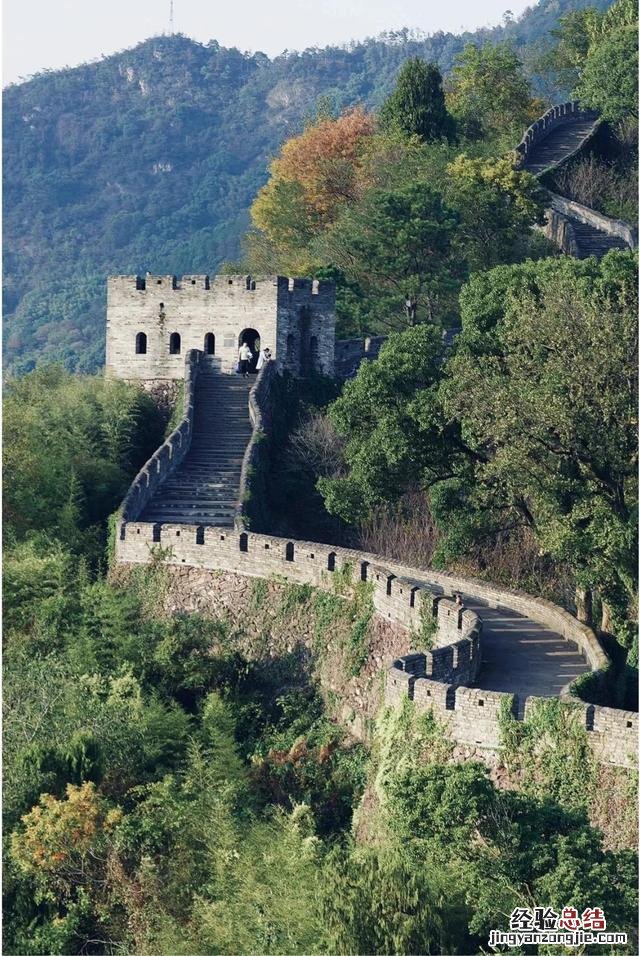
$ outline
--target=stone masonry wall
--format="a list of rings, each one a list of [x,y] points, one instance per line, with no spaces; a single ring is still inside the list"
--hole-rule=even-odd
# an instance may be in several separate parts
[[[382,346],[387,340],[387,336],[368,336],[362,339],[337,340],[335,344],[335,374],[338,379],[347,379],[354,376],[362,361],[376,359]]]
[[[598,115],[597,111],[582,110],[578,101],[571,101],[566,103],[553,106],[527,129],[521,141],[515,149],[516,159],[516,165],[523,165],[532,148],[547,137],[552,129],[566,122],[567,118],[580,112],[584,117],[593,119],[593,132],[596,128],[598,123]],[[583,142],[577,146],[577,150],[582,149]]]
[[[126,521],[137,519],[159,486],[178,466],[184,458],[191,444],[194,411],[195,385],[203,353],[191,349],[184,360],[184,383],[183,414],[179,424],[136,475],[119,510],[120,517]]]
[[[271,426],[274,378],[276,374],[276,362],[268,361],[263,366],[249,394],[249,414],[252,426],[252,433],[244,455],[241,471],[239,495],[234,524],[239,531],[251,527],[255,530],[261,530],[267,525],[268,515],[266,511],[268,471],[271,440]]]
[[[191,349],[205,350],[205,337],[213,334],[214,360],[222,372],[231,372],[235,369],[241,333],[247,329],[257,331],[262,345],[270,348],[273,357],[294,374],[299,375],[313,369],[333,375],[335,324],[335,287],[333,282],[272,276],[190,275],[181,277],[148,275],[143,279],[136,276],[113,276],[108,279],[106,373],[125,379],[157,381],[182,378],[184,354]],[[136,351],[139,335],[146,336],[146,351]],[[172,336],[179,337],[179,351],[171,353]]]
[[[526,720],[538,698],[527,697],[522,715],[517,695],[463,686],[406,671],[406,665],[413,667],[413,654],[397,660],[389,671],[386,687],[385,701],[388,706],[398,706],[405,697],[413,700],[420,711],[432,711],[445,725],[456,743],[494,752],[501,747],[500,712],[506,701],[514,718]],[[631,768],[637,766],[638,713],[586,704],[573,698],[570,704],[580,716],[591,751],[598,762]]]
[[[376,556],[352,550],[220,528],[164,524],[160,526],[124,521],[120,526],[116,548],[116,561],[125,564],[148,563],[153,548],[162,547],[166,564],[232,572],[253,577],[274,578],[332,590],[334,575],[348,567],[354,579],[372,582],[375,612],[382,618],[420,634],[423,615],[437,613],[439,640],[449,643],[395,662],[388,674],[386,700],[391,706],[406,696],[446,717],[452,734],[459,743],[495,750],[499,745],[498,715],[502,701],[512,696],[460,685],[472,682],[481,658],[481,628],[477,615],[442,597],[468,594],[493,606],[515,610],[547,625],[579,645],[594,668],[604,666],[606,659],[593,632],[565,611],[549,602],[450,574],[407,569],[381,560]],[[599,761],[631,767],[636,751],[638,714],[576,703],[583,711],[589,742]],[[456,642],[448,641],[457,631],[461,635]]]

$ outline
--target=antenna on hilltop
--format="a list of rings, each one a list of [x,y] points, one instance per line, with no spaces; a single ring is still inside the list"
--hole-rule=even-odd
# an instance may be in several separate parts
[[[173,0],[170,0],[169,26],[170,30],[169,29],[170,35],[174,35],[174,4]]]

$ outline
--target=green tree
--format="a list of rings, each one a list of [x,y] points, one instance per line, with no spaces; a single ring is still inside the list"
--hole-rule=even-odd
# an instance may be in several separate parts
[[[507,43],[482,45],[468,44],[456,59],[451,76],[451,87],[448,98],[448,105],[461,130],[468,139],[477,139],[485,136],[493,139],[503,136],[513,139],[514,132],[523,130],[532,122],[540,108],[532,99],[529,83],[524,76],[516,53]]]
[[[599,32],[601,24],[601,15],[593,6],[582,9],[571,10],[559,19],[558,26],[550,32],[555,45],[541,56],[539,67],[544,72],[551,71],[566,90],[573,90],[577,84],[591,44]]]
[[[636,421],[635,317],[637,294],[633,254],[613,252],[598,263],[561,262],[499,269],[493,289],[491,275],[477,280],[490,290],[482,310],[469,312],[470,298],[463,302],[463,321],[470,320],[449,367],[444,400],[450,419],[461,421],[464,440],[475,453],[472,509],[501,512],[504,524],[523,522],[534,528],[542,549],[569,563],[584,586],[596,586],[617,612],[615,630],[621,642],[628,647],[633,627],[627,616],[636,592],[635,529]],[[511,286],[506,295],[497,291],[505,281]]]
[[[454,131],[453,121],[447,110],[442,85],[442,76],[437,65],[415,57],[407,60],[400,69],[394,90],[382,106],[380,113],[381,122],[385,126],[398,129],[407,135],[415,135],[425,142],[442,139],[452,139]]]
[[[399,498],[403,492],[427,475],[436,478],[442,468],[449,474],[450,437],[443,427],[437,397],[443,346],[440,332],[432,326],[421,325],[404,332],[391,335],[383,347],[377,361],[361,365],[355,378],[346,383],[342,394],[330,408],[330,416],[337,430],[345,439],[344,458],[349,470],[343,478],[320,478],[318,485],[329,511],[352,523],[361,519],[378,503]]]
[[[460,216],[455,241],[461,257],[467,261],[470,272],[480,271],[502,263],[519,261],[532,252],[532,227],[544,221],[544,194],[534,177],[527,173],[515,169],[510,159],[488,160],[474,159],[462,154],[446,167],[447,179],[444,188],[447,199]]]
[[[443,311],[442,303],[446,302],[455,287],[455,277],[460,274],[460,265],[452,247],[458,215],[429,184],[416,184],[390,191],[372,190],[361,203],[346,213],[327,236],[326,245],[329,258],[363,286],[371,299],[377,298],[378,315],[389,314],[388,326],[397,325],[404,314],[404,324],[414,325],[418,322],[433,320]]]
[[[621,27],[599,38],[590,46],[579,81],[575,91],[582,104],[597,109],[604,119],[614,122],[627,119],[636,120],[638,111],[638,27],[637,20],[634,24]]]
[[[105,518],[116,508],[136,470],[160,443],[163,431],[163,420],[152,400],[141,387],[99,377],[74,377],[59,366],[48,366],[28,375],[7,380],[4,406],[4,507],[5,533],[10,540],[22,540],[33,531],[45,531],[79,553],[89,556],[94,562],[101,556],[105,535]]]
[[[342,954],[357,953],[440,953],[447,950],[441,907],[425,869],[415,867],[395,849],[360,848],[348,854],[335,853],[331,856],[325,886],[323,914],[330,951]]]

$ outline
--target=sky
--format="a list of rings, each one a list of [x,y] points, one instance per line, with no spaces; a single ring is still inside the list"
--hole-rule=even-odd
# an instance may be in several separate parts
[[[202,42],[216,39],[221,45],[276,55],[286,49],[293,50],[342,43],[405,27],[421,29],[429,33],[439,30],[455,32],[500,23],[506,10],[517,16],[536,0],[366,0],[174,0],[174,29]],[[170,0],[3,0],[3,84],[19,81],[43,69],[72,66],[130,47],[147,38],[169,30]]]

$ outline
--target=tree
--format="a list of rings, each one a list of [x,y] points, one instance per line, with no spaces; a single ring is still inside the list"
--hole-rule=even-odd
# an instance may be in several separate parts
[[[516,130],[524,130],[537,116],[541,106],[532,100],[529,83],[522,74],[520,62],[514,50],[507,44],[486,45],[482,47],[469,43],[457,58],[453,68],[448,103],[451,112],[466,136],[472,140],[484,137],[495,138],[505,134],[512,139]]]
[[[336,219],[341,208],[355,200],[360,191],[359,176],[364,145],[375,129],[374,118],[359,108],[343,114],[337,119],[322,117],[301,134],[286,141],[278,157],[270,164],[270,180],[260,191],[251,208],[252,221],[275,245],[286,263],[288,257],[301,268],[305,268],[306,247],[311,238],[319,234]]]
[[[326,247],[328,257],[365,288],[370,297],[377,297],[377,313],[389,316],[388,325],[392,327],[403,313],[405,323],[411,325],[421,321],[433,320],[441,310],[441,303],[454,288],[454,277],[460,273],[460,265],[453,252],[452,244],[458,216],[429,185],[416,183],[393,190],[372,190],[361,203],[345,214],[327,236]]]
[[[583,70],[575,91],[582,104],[597,109],[603,118],[612,122],[628,119],[636,120],[638,111],[638,29],[636,24],[621,27],[594,42],[589,50]]]
[[[399,129],[406,135],[415,135],[425,142],[442,139],[452,139],[454,130],[453,121],[446,108],[442,82],[442,76],[437,65],[416,57],[409,59],[403,64],[397,77],[395,89],[382,106],[380,116],[383,126]]]
[[[539,66],[543,71],[551,71],[567,90],[573,90],[578,82],[589,48],[600,28],[602,14],[593,7],[587,7],[583,9],[571,10],[559,19],[559,25],[550,32],[556,42],[554,46],[542,56]]]
[[[377,362],[362,363],[355,378],[346,383],[342,394],[330,408],[330,416],[338,432],[345,440],[344,457],[348,471],[344,477],[319,479],[318,485],[330,513],[337,514],[347,521],[354,522],[366,516],[376,504],[397,499],[427,474],[435,476],[443,465],[448,473],[447,435],[443,431],[437,405],[437,385],[443,353],[441,334],[435,327],[421,325],[404,332],[391,335],[381,351]]]
[[[635,599],[637,576],[635,553],[636,434],[636,286],[633,254],[613,252],[598,264],[566,262],[511,267],[511,287],[494,297],[498,287],[493,288],[483,311],[491,324],[464,301],[463,320],[470,322],[449,365],[443,400],[450,419],[461,421],[464,440],[476,454],[473,488],[467,504],[501,514],[505,525],[522,522],[534,528],[542,550],[570,564],[582,586],[597,588],[616,611],[615,631],[622,645],[629,646],[633,626],[627,617]],[[510,270],[504,267],[496,279],[509,282]],[[491,273],[477,281],[490,285]]]
[[[441,909],[426,869],[413,867],[403,855],[395,850],[361,848],[350,854],[333,853],[325,884],[323,914],[330,951],[341,953],[440,953],[447,950]]]
[[[531,247],[531,229],[534,224],[542,224],[544,220],[544,194],[534,177],[527,173],[515,169],[510,159],[490,160],[472,159],[463,154],[447,166],[446,197],[459,214],[459,222],[456,232],[456,244],[472,272],[490,268],[500,263],[517,261],[525,256]]]

